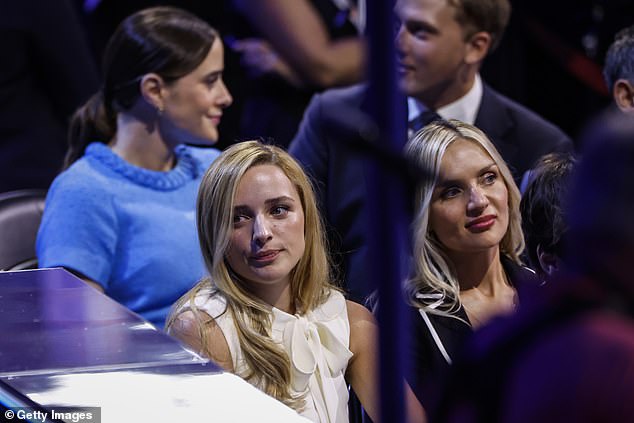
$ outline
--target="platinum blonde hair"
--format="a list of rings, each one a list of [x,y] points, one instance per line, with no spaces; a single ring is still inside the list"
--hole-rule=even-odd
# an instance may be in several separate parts
[[[227,302],[227,312],[232,314],[241,348],[247,363],[248,372],[239,376],[262,389],[268,394],[297,409],[303,407],[303,398],[291,398],[291,364],[287,353],[271,339],[271,307],[252,294],[248,288],[248,283],[232,270],[226,259],[233,227],[234,209],[234,200],[239,183],[246,171],[258,165],[274,165],[281,169],[297,190],[304,213],[305,251],[290,275],[292,296],[297,314],[305,314],[326,301],[332,287],[330,267],[322,223],[317,208],[313,187],[298,163],[282,149],[255,141],[246,141],[234,145],[225,150],[213,163],[202,180],[197,199],[197,227],[201,249],[210,276],[200,282],[175,305],[166,325],[168,329],[180,313],[190,309],[198,317],[202,342],[206,346],[206,326],[214,323],[195,306],[194,298],[201,293],[207,292],[211,295],[221,295]]]
[[[492,143],[484,133],[474,126],[457,120],[435,121],[426,126],[420,131],[406,144],[405,153],[412,162],[428,175],[434,176],[417,185],[415,199],[417,207],[413,224],[414,228],[414,245],[413,249],[414,275],[405,282],[405,292],[409,303],[431,313],[451,315],[457,311],[461,305],[459,294],[460,288],[453,265],[445,253],[443,247],[429,229],[429,211],[433,192],[438,180],[442,159],[448,147],[457,140],[466,140],[475,143],[485,150],[498,167],[508,192],[509,224],[506,232],[500,243],[500,252],[521,265],[520,255],[524,248],[524,239],[521,227],[520,202],[520,194],[509,168]],[[439,302],[441,307],[435,307]]]

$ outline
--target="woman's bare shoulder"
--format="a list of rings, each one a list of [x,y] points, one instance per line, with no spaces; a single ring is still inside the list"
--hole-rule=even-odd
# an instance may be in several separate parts
[[[196,352],[211,359],[226,370],[233,371],[233,365],[229,346],[222,330],[214,318],[205,312],[200,310],[194,311],[190,309],[178,314],[171,323],[168,329],[168,333],[178,339]]]

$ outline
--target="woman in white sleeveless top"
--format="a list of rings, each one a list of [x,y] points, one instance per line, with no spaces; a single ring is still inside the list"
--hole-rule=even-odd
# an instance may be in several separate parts
[[[347,422],[348,382],[352,387],[373,420],[378,419],[376,325],[372,315],[363,307],[346,299],[332,284],[322,227],[311,185],[298,164],[282,149],[252,141],[237,144],[229,148],[214,162],[201,183],[197,206],[198,234],[210,277],[202,281],[176,304],[167,324],[168,332],[228,370],[235,373],[315,422]]]

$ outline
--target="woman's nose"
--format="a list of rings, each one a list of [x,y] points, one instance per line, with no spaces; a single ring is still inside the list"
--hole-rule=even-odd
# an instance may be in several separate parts
[[[468,206],[468,211],[472,213],[478,214],[482,212],[488,206],[489,202],[488,198],[484,192],[478,187],[473,187],[470,192],[470,196]]]
[[[219,100],[219,104],[221,108],[225,108],[229,106],[233,103],[233,99],[228,89],[222,80],[218,82],[220,82],[222,86],[223,93]]]
[[[258,246],[262,246],[272,238],[272,230],[271,232],[270,224],[265,217],[259,215],[255,217],[253,229],[253,240]]]

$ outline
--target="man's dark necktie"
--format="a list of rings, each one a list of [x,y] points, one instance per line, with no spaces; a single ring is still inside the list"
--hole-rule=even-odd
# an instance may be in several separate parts
[[[442,119],[439,114],[432,110],[426,110],[421,113],[415,118],[408,123],[408,128],[415,133],[425,126],[433,121]]]

